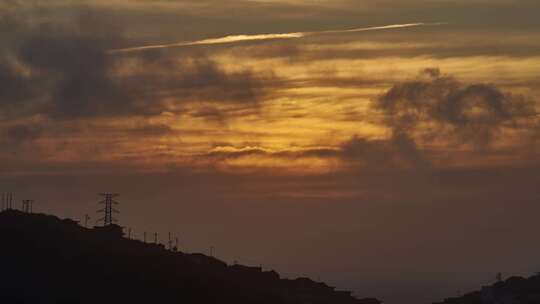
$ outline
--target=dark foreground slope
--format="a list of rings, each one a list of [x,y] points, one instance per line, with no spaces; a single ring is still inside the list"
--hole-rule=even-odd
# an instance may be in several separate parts
[[[167,250],[162,246],[123,238],[120,227],[113,225],[106,229],[87,229],[70,220],[61,220],[53,216],[24,214],[16,211],[0,212],[0,303],[195,303],[199,304],[212,303],[255,303],[259,304],[298,303],[365,304],[379,303],[373,299],[357,300],[347,292],[335,291],[332,287],[306,279],[284,280],[275,272],[237,265],[229,266],[217,259],[200,254],[186,254]]]
[[[510,278],[505,281],[499,282],[491,286],[483,287],[481,291],[473,292],[461,297],[451,298],[436,304],[540,304],[540,274],[529,278],[513,277]]]

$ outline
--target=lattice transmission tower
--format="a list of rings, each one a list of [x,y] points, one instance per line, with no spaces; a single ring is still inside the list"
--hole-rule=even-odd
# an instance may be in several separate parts
[[[103,193],[98,195],[102,196],[104,199],[98,203],[100,204],[104,204],[104,208],[97,211],[99,213],[103,213],[104,217],[100,219],[98,219],[98,222],[103,221],[104,226],[108,226],[113,224],[117,222],[117,218],[114,218],[114,214],[119,214],[120,212],[112,206],[120,204],[118,202],[114,200],[114,198],[119,196],[119,194],[107,193]]]

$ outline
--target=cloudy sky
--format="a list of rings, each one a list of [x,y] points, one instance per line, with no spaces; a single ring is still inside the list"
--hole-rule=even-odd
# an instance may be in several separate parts
[[[496,273],[528,275],[540,269],[536,216],[539,212],[540,86],[540,3],[535,0],[420,0],[303,0],[263,1],[231,0],[47,0],[9,0],[0,2],[0,191],[14,191],[17,199],[34,198],[38,210],[76,219],[96,209],[97,192],[120,192],[121,223],[140,235],[145,231],[177,232],[185,251],[207,251],[211,245],[222,259],[273,268],[290,277],[306,275],[355,292],[360,297],[379,297],[389,304],[428,303],[491,283]]]

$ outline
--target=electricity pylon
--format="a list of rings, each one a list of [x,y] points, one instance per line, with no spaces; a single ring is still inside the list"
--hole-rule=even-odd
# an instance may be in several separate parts
[[[112,215],[120,213],[119,211],[114,208],[113,209],[113,205],[118,205],[119,203],[112,199],[120,195],[119,194],[105,193],[99,194],[104,197],[104,200],[100,201],[99,204],[104,204],[104,208],[97,211],[97,213],[104,213],[104,217],[98,220],[99,221],[103,221],[105,227],[114,224],[118,220]]]

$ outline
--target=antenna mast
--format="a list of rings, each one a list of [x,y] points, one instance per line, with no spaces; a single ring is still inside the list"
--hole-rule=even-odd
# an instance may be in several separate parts
[[[105,204],[104,208],[97,211],[99,213],[104,213],[104,217],[98,220],[99,221],[103,221],[105,227],[114,224],[118,220],[112,215],[120,213],[119,212],[119,211],[114,208],[113,209],[113,205],[118,205],[119,203],[112,199],[119,196],[119,194],[105,193],[101,193],[100,196],[104,197],[104,200],[100,201],[99,204]]]

